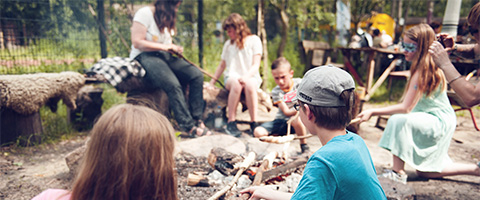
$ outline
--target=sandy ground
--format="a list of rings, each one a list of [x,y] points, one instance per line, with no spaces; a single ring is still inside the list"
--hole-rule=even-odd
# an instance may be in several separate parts
[[[0,152],[0,199],[13,199],[17,200],[30,199],[44,190],[48,188],[58,188],[69,189],[71,184],[72,178],[64,159],[68,153],[82,145],[86,139],[84,136],[75,138],[50,145],[42,145],[37,147],[17,148],[1,147]],[[459,176],[449,177],[442,179],[423,179],[416,176],[414,171],[411,167],[407,166],[407,170],[409,177],[406,187],[413,190],[415,199],[480,199],[480,177],[470,176]],[[473,163],[480,161],[480,132],[475,130],[470,117],[458,117],[458,125],[449,152],[450,157],[456,162]],[[369,121],[361,124],[358,134],[364,138],[369,149],[378,173],[385,168],[390,168],[392,164],[392,157],[389,152],[377,146],[377,144],[382,134],[382,130],[374,126],[378,117],[374,117]],[[313,151],[321,147],[317,138],[312,137],[307,140]],[[364,108],[372,107],[367,103]],[[396,189],[395,188],[384,188],[386,190]]]

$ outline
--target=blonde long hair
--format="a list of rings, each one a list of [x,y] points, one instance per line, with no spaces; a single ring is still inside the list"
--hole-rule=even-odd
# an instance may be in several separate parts
[[[173,128],[167,119],[159,113],[146,107],[127,104],[123,104],[111,108],[102,115],[93,127],[85,155],[72,190],[72,199],[115,199],[119,200],[134,199],[177,199],[177,186],[174,167],[174,153],[175,140]]]
[[[435,33],[431,27],[428,24],[422,23],[411,28],[405,32],[405,36],[417,43],[417,49],[413,57],[411,66],[410,71],[412,75],[418,72],[420,76],[418,80],[417,91],[419,93],[425,93],[427,97],[431,95],[437,88],[440,84],[442,91],[446,89],[445,77],[441,69],[436,66],[431,56],[428,51],[429,47],[436,39]],[[410,80],[407,85],[411,85]]]
[[[231,13],[225,20],[222,26],[223,30],[227,30],[229,28],[234,28],[235,31],[237,36],[235,40],[230,40],[231,44],[236,44],[239,49],[243,49],[244,47],[246,37],[252,34],[250,30],[245,21],[240,14],[236,13]]]

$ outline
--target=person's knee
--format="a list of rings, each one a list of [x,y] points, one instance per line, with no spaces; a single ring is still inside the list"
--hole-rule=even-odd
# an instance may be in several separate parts
[[[204,77],[201,71],[196,68],[192,69],[194,70],[191,70],[190,74],[193,80],[197,81],[195,82],[201,81],[199,82],[203,82],[204,78]]]
[[[254,136],[258,138],[259,137],[268,136],[268,131],[263,127],[259,126],[255,128],[254,131]]]

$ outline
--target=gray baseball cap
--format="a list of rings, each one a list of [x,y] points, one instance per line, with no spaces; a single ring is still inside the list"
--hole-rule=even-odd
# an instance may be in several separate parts
[[[344,101],[340,97],[343,91],[355,88],[355,83],[353,79],[349,73],[344,70],[334,66],[330,65],[323,66],[319,66],[307,71],[298,87],[296,93],[297,93],[293,101],[298,100],[308,104],[323,107],[341,107],[346,105]]]

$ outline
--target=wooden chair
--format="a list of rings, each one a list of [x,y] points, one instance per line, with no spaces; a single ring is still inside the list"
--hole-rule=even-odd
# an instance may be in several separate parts
[[[391,101],[391,97],[392,89],[391,90],[392,85],[392,81],[395,79],[401,79],[408,80],[410,77],[410,72],[409,70],[406,70],[402,71],[394,71],[390,72],[388,78],[389,76],[388,86],[387,84],[387,89],[389,92],[389,101]]]
[[[463,100],[453,91],[447,91],[447,94],[451,104],[455,106],[459,106],[460,108],[455,109],[455,112],[463,110],[468,110],[469,112],[474,126],[477,131],[480,131],[480,129],[476,121],[476,119],[472,109],[473,108],[465,104]]]
[[[331,60],[335,60],[335,56],[332,55],[336,52],[335,49],[331,48],[329,44],[325,42],[317,41],[304,40],[299,43],[302,60],[305,64],[304,73],[310,69],[322,65],[331,64],[337,67],[343,68],[345,66],[341,63],[335,63]]]

